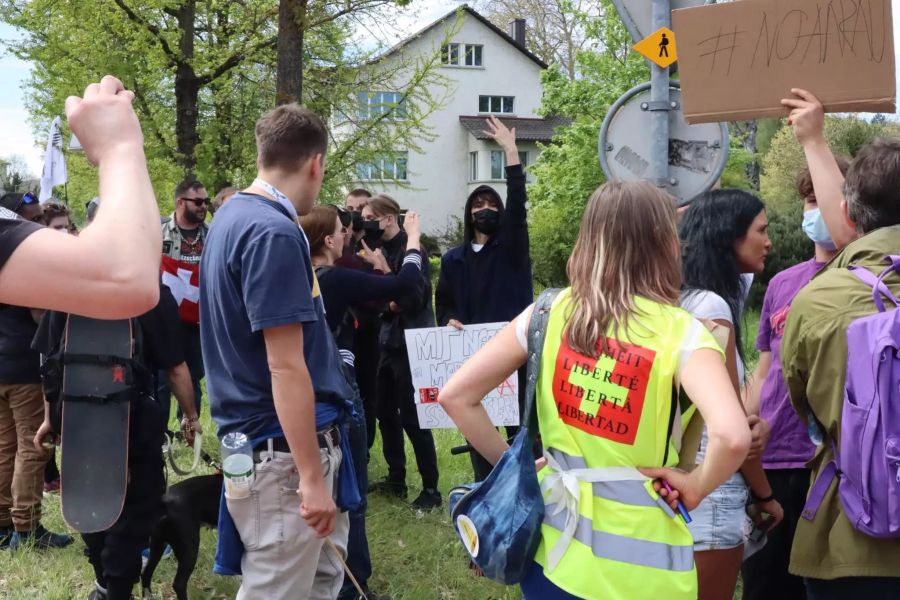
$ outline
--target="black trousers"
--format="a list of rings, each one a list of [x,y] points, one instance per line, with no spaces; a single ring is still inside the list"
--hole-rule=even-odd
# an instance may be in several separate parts
[[[768,534],[768,540],[764,548],[745,561],[742,567],[743,591],[743,600],[805,600],[807,596],[802,577],[789,574],[788,570],[793,539],[806,499],[810,483],[810,471],[806,469],[767,469],[766,473],[776,499],[784,510],[784,521]]]
[[[412,445],[424,489],[438,489],[438,469],[436,451],[431,430],[420,429],[414,399],[414,392],[408,362],[405,356],[382,361],[379,367],[377,381],[377,411],[383,446],[383,453],[388,466],[388,480],[405,483],[406,475],[406,460],[403,435],[404,430]]]
[[[490,473],[493,467],[482,455],[473,450],[470,453],[471,462],[473,467],[474,481],[483,481]],[[518,383],[518,401],[520,420],[520,424],[525,417],[524,413],[525,389],[527,377],[527,368],[524,366],[517,371]],[[516,426],[506,426],[507,439],[514,437],[520,428]],[[540,450],[538,449],[538,456],[540,456]]]
[[[811,600],[896,600],[900,595],[900,577],[848,577],[831,580],[826,580],[806,578],[807,597]]]
[[[374,443],[376,432],[377,398],[377,375],[380,355],[379,340],[380,321],[367,316],[359,319],[359,327],[356,332],[354,352],[355,358],[356,381],[362,401],[367,435],[367,448],[371,449]]]
[[[151,399],[145,399],[135,411],[133,418],[129,451],[129,475],[123,511],[114,525],[104,532],[81,535],[87,547],[86,553],[93,568],[97,582],[108,590],[108,600],[128,600],[135,583],[139,580],[141,572],[141,556],[143,549],[148,547],[151,534],[164,514],[162,499],[166,489],[163,458],[160,450],[163,438],[163,428],[160,408]]]

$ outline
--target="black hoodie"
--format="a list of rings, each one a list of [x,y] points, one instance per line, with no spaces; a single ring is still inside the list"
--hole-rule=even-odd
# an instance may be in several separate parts
[[[521,165],[506,167],[507,185],[507,199],[505,210],[498,193],[489,186],[479,186],[468,196],[464,216],[464,244],[448,251],[442,258],[440,276],[435,296],[438,325],[445,326],[451,318],[466,324],[473,324],[510,321],[533,302],[533,287],[527,223],[525,174]],[[471,210],[474,199],[484,192],[495,196],[500,207],[501,227],[478,253],[472,249],[474,231]]]

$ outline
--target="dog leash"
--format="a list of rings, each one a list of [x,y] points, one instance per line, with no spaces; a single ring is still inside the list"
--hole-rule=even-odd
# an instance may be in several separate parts
[[[174,440],[167,431],[164,436],[166,440],[163,449],[169,460],[170,465],[175,473],[182,476],[188,475],[194,472],[197,468],[199,464],[202,452],[202,432],[196,432],[193,446],[194,452],[193,462],[190,468],[186,470],[180,468],[175,460],[174,451]]]
[[[361,598],[366,599],[367,595],[363,590],[340,553],[338,549],[330,538],[325,538],[326,545],[333,550],[343,568],[350,579]]]

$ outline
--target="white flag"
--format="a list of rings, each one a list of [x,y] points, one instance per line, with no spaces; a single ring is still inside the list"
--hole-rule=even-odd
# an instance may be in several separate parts
[[[44,163],[40,184],[40,192],[39,199],[41,203],[52,197],[52,190],[54,186],[64,184],[67,180],[67,172],[63,148],[63,140],[61,130],[61,118],[56,116],[49,131]]]

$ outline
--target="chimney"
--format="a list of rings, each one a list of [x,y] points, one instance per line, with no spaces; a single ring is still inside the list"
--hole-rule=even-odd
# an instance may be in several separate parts
[[[525,47],[526,31],[526,20],[521,18],[513,20],[509,23],[508,30],[509,36],[518,44],[523,47]]]

